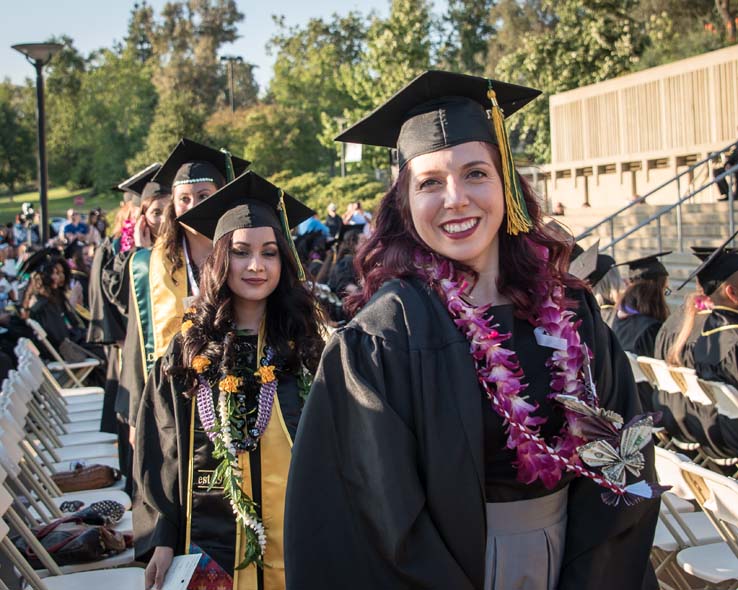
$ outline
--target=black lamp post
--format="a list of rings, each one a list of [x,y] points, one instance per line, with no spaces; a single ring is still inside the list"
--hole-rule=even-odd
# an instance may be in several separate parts
[[[12,48],[23,54],[30,63],[36,68],[37,112],[38,162],[38,177],[40,204],[40,221],[41,239],[43,246],[48,242],[49,234],[48,197],[47,193],[48,187],[47,168],[45,142],[45,113],[43,67],[49,63],[53,56],[63,48],[63,44],[53,43],[14,44]]]
[[[239,56],[223,56],[219,58],[221,62],[227,62],[228,74],[229,89],[230,101],[230,107],[232,112],[235,112],[234,83],[234,70],[233,72],[234,63],[243,63],[243,58]]]

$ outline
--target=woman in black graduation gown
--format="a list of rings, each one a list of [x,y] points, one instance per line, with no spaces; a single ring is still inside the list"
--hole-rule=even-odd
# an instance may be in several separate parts
[[[427,72],[338,139],[398,148],[401,174],[378,208],[375,232],[356,257],[363,290],[352,302],[362,310],[328,342],[298,429],[288,482],[285,545],[288,590],[437,588],[442,589],[606,590],[657,588],[648,558],[659,508],[654,487],[649,417],[620,427],[638,437],[639,443],[620,451],[614,422],[630,421],[641,411],[627,359],[601,318],[594,300],[582,283],[565,273],[570,248],[542,228],[540,208],[532,192],[514,172],[498,102],[508,115],[539,94],[533,90],[458,74]],[[590,414],[608,444],[582,429],[581,412]],[[631,472],[614,457],[637,450]],[[550,398],[566,390],[574,397]],[[597,403],[620,416],[593,408]],[[598,463],[593,452],[611,459]],[[593,385],[600,400],[589,397]]]
[[[660,328],[669,315],[669,308],[665,298],[668,287],[668,272],[658,258],[671,252],[663,252],[627,262],[629,269],[628,285],[618,302],[616,315],[611,325],[613,331],[617,337],[623,350],[638,355],[653,357],[655,350],[655,341]]]
[[[65,340],[69,340],[75,344],[85,346],[86,325],[67,300],[66,293],[71,272],[68,265],[59,252],[51,249],[46,249],[36,254],[26,262],[21,270],[26,269],[32,273],[24,298],[23,308],[31,319],[36,320],[46,332],[49,342],[59,352]]]
[[[134,508],[137,558],[151,559],[146,574],[147,586],[160,585],[174,554],[205,552],[197,575],[210,579],[206,587],[264,590],[284,589],[282,537],[284,498],[291,447],[304,399],[323,347],[314,298],[301,283],[301,269],[286,228],[311,216],[313,212],[250,171],[224,187],[207,201],[180,217],[179,221],[213,240],[213,251],[202,268],[199,294],[185,313],[181,334],[174,338],[165,354],[156,361],[146,384],[137,421],[135,472],[141,503]],[[236,570],[231,583],[235,565],[244,563],[250,567]],[[222,586],[212,583],[220,575]]]

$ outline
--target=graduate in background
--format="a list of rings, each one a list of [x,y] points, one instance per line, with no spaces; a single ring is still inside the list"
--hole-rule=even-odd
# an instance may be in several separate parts
[[[171,188],[172,198],[164,213],[164,220],[157,240],[152,248],[139,248],[130,256],[125,274],[129,287],[129,323],[122,356],[123,368],[121,375],[118,406],[125,406],[131,427],[135,430],[135,423],[146,376],[156,360],[165,352],[173,335],[178,331],[186,305],[186,299],[198,293],[199,270],[212,249],[212,241],[191,229],[180,225],[177,218],[209,197],[236,175],[245,172],[249,162],[187,139],[181,139],[151,181]]]
[[[611,256],[604,254],[598,254],[595,271],[589,275],[588,280],[596,300],[600,308],[601,315],[606,324],[611,328],[616,316],[616,304],[620,296],[622,288],[622,280],[615,261]]]
[[[736,237],[734,233],[718,248],[713,251],[698,268],[695,272],[704,292],[712,302],[712,309],[705,321],[700,334],[694,346],[694,367],[699,377],[711,381],[721,381],[738,388],[738,251],[726,247]]]
[[[738,385],[738,274],[738,251],[726,247],[734,239],[735,233],[718,248],[700,248],[694,254],[703,261],[678,288],[682,288],[696,275],[701,290],[710,297],[713,308],[702,322],[702,327],[692,350],[696,372],[701,378]],[[692,402],[686,396],[670,394],[654,388],[647,391],[639,387],[645,408],[662,414],[661,424],[669,434],[687,442],[699,443],[703,452],[718,459],[735,458],[738,454],[738,420],[722,415],[714,404],[706,405]]]
[[[213,241],[213,251],[201,269],[200,289],[165,354],[154,363],[141,403],[137,424],[136,453],[136,479],[142,502],[135,508],[137,559],[150,559],[146,572],[146,588],[160,586],[174,554],[204,553],[190,588],[232,588],[239,590],[280,590],[285,587],[282,542],[285,488],[292,444],[303,403],[323,348],[314,298],[301,281],[301,271],[288,230],[314,213],[253,172],[246,173],[215,193],[210,200],[188,211],[177,220]]]
[[[700,335],[705,321],[709,315],[712,303],[702,290],[699,284],[697,290],[686,295],[683,304],[673,312],[660,328],[656,338],[655,345],[654,357],[666,361],[669,365],[694,368],[693,350],[695,342]],[[691,247],[694,255],[704,262],[715,249],[702,247]],[[696,273],[696,271],[676,289],[681,290]]]
[[[617,305],[616,317],[612,323],[612,329],[624,350],[639,355],[653,357],[654,353],[656,336],[662,324],[669,317],[669,310],[666,298],[668,287],[668,272],[658,258],[669,254],[670,252],[659,253],[618,264],[628,266],[628,284]]]
[[[88,337],[104,344],[108,363],[102,421],[102,431],[117,433],[120,471],[126,476],[125,491],[132,496],[132,451],[127,403],[121,403],[120,378],[122,360],[121,355],[128,326],[128,282],[124,266],[135,250],[134,226],[140,214],[143,189],[162,165],[154,163],[118,184],[115,189],[124,193],[124,202],[116,217],[116,222],[111,236],[105,239],[94,256],[90,277],[90,295],[92,319]]]
[[[287,590],[440,588],[458,590],[587,590],[654,589],[658,586],[648,559],[659,509],[653,482],[650,418],[638,418],[640,407],[627,358],[601,317],[587,286],[567,273],[571,246],[544,229],[537,198],[515,171],[501,112],[510,115],[540,94],[536,90],[471,76],[434,71],[424,73],[337,139],[398,149],[400,173],[375,215],[376,229],[356,255],[360,291],[348,302],[357,315],[328,342],[300,422],[288,482],[285,534]],[[586,414],[605,432],[615,433],[613,420],[639,441],[611,454],[602,440],[579,429],[577,417]],[[627,472],[614,457],[636,451],[636,470]],[[588,468],[575,477],[574,452]],[[612,458],[601,463],[589,453],[603,451]]]

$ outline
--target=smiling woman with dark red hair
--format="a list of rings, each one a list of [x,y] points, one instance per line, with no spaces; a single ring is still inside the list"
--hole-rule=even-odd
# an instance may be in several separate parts
[[[285,534],[287,590],[434,588],[460,590],[601,590],[657,588],[649,557],[658,511],[658,488],[654,482],[650,416],[642,416],[628,361],[602,319],[593,296],[581,282],[566,273],[570,247],[544,229],[536,196],[515,171],[501,111],[511,114],[539,94],[532,89],[446,72],[426,72],[341,136],[339,140],[398,148],[400,175],[378,208],[375,231],[357,254],[355,264],[362,289],[347,302],[355,317],[327,344],[297,434],[288,483]]]

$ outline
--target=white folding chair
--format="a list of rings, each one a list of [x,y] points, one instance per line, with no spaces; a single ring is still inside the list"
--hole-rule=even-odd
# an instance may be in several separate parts
[[[720,413],[730,418],[738,418],[738,391],[732,386],[726,383],[714,381],[708,381],[700,379],[699,382],[705,392],[709,392],[712,396],[719,412]]]
[[[625,351],[625,353],[629,361],[632,372],[636,383],[649,382],[648,378],[642,369],[638,362],[638,357],[633,353]]]
[[[690,586],[676,562],[676,554],[683,548],[719,542],[720,538],[708,517],[702,512],[695,512],[691,502],[696,500],[694,495],[681,474],[681,465],[685,462],[689,462],[688,458],[658,447],[655,450],[655,466],[660,484],[671,486],[671,490],[662,495],[661,510],[653,545],[653,554],[657,563],[656,573],[660,580],[668,579],[670,587],[682,590],[690,590]]]
[[[104,588],[108,590],[144,590],[144,569],[136,568],[104,569],[133,562],[133,551],[129,549],[118,555],[98,562],[60,567],[55,563],[52,557],[35,538],[30,530],[12,509],[12,498],[1,484],[0,487],[0,527],[0,549],[8,558],[28,585],[35,590],[77,590],[81,588]],[[9,538],[9,527],[5,520],[9,521],[15,531],[22,536],[33,549],[41,562],[48,566],[46,570],[35,571]],[[4,474],[0,472],[0,480]]]
[[[38,322],[29,318],[27,323],[32,329],[36,337],[44,346],[54,359],[49,365],[50,370],[59,370],[64,372],[76,386],[82,387],[84,380],[94,368],[100,365],[100,360],[90,357],[84,361],[76,363],[67,363],[59,353],[49,341],[46,332]]]
[[[725,588],[736,590],[738,585],[738,481],[692,463],[684,463],[682,467],[683,477],[693,492],[697,501],[714,526],[723,542],[683,549],[677,555],[677,562],[684,571],[711,584],[725,584]]]
[[[714,405],[714,400],[705,390],[701,385],[694,369],[683,367],[675,367],[669,366],[668,368],[672,377],[679,387],[684,395],[693,402],[704,405]]]
[[[675,381],[670,373],[668,365],[662,360],[644,356],[638,356],[637,361],[643,372],[649,379],[654,386],[661,390],[671,393],[682,392],[679,386]]]

